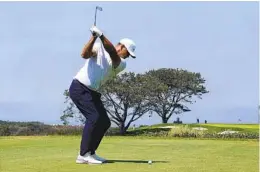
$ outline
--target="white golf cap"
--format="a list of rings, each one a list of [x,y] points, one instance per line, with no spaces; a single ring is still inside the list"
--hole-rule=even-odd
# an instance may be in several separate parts
[[[125,46],[129,53],[133,58],[137,58],[136,57],[134,52],[136,48],[136,46],[133,40],[132,40],[128,38],[123,38],[125,39],[121,39],[120,42],[121,44]]]

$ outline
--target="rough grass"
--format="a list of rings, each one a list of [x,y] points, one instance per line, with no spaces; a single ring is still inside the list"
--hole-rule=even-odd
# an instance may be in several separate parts
[[[0,172],[84,172],[88,171],[101,172],[117,172],[121,171],[126,172],[161,172],[165,171],[188,172],[258,172],[258,141],[207,140],[167,139],[139,137],[106,137],[101,145],[98,153],[103,156],[109,159],[110,163],[99,165],[83,165],[75,164],[75,159],[78,152],[78,148],[80,140],[79,136],[27,136],[21,137],[19,136],[15,137],[0,137]],[[155,162],[151,165],[147,163],[148,159]]]

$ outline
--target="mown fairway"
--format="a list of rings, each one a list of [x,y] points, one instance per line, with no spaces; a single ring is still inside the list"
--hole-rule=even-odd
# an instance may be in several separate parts
[[[162,171],[181,172],[258,172],[258,141],[238,141],[216,140],[199,140],[177,139],[160,139],[125,137],[106,137],[101,145],[98,153],[103,156],[111,160],[108,164],[98,165],[75,164],[75,159],[78,152],[78,148],[80,137],[76,136],[67,136],[63,137],[55,136],[38,136],[34,137],[31,136],[27,137],[0,137],[0,172],[86,172],[90,171],[97,172],[137,172],[158,172]],[[153,160],[153,164],[149,165],[146,161]]]

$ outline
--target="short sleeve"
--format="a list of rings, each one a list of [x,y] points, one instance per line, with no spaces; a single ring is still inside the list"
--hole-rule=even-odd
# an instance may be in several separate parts
[[[97,53],[99,49],[100,47],[101,49],[101,43],[100,42],[96,42],[96,44],[95,42],[92,49],[92,53],[93,52]]]
[[[124,70],[126,67],[126,61],[123,59],[121,59],[121,61],[118,67],[114,69],[116,73],[117,74]]]

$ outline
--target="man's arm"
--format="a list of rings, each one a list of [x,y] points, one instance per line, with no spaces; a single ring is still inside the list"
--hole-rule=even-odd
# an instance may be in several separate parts
[[[98,37],[92,36],[89,41],[84,47],[82,52],[81,55],[82,58],[87,59],[91,57],[92,55],[93,57],[93,51],[92,53],[93,46],[97,38]]]
[[[116,50],[113,44],[102,34],[100,37],[101,40],[103,44],[105,49],[109,54],[111,58],[113,65],[115,68],[120,64],[121,60],[121,59],[118,55]]]

